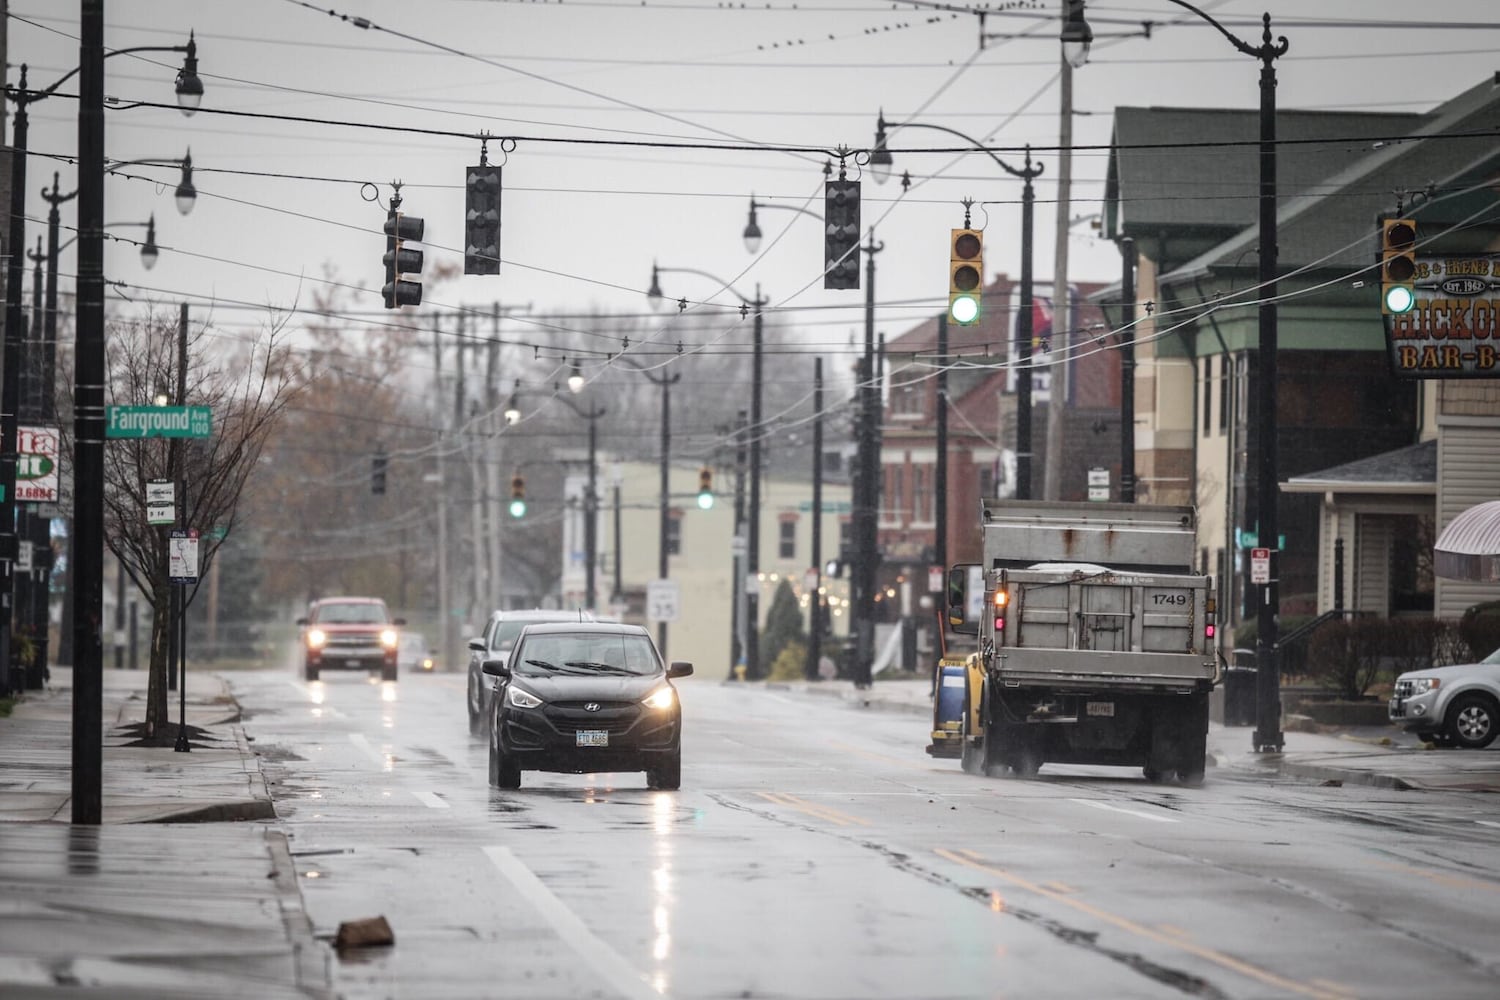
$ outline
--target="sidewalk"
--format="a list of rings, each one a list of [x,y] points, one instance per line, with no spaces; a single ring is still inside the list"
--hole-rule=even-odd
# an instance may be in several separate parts
[[[1500,792],[1500,742],[1483,751],[1427,750],[1393,727],[1368,727],[1339,731],[1311,732],[1285,731],[1283,753],[1255,753],[1251,746],[1253,727],[1229,727],[1210,722],[1208,745],[1211,766],[1247,775],[1268,774],[1404,790]],[[768,683],[771,688],[824,697],[836,697],[860,709],[901,712],[925,717],[929,729],[933,709],[927,680],[878,681],[863,691],[846,681]]]
[[[72,826],[72,670],[55,666],[47,689],[27,692],[9,718],[0,719],[0,931],[0,996],[50,997],[87,988],[115,998],[181,996],[328,997],[330,951],[312,935],[285,835],[273,825],[275,810],[224,680],[214,675],[188,671],[185,721],[206,731],[187,752],[134,746],[120,727],[145,720],[146,671],[103,670],[102,825]],[[171,720],[178,718],[178,694],[170,693]]]

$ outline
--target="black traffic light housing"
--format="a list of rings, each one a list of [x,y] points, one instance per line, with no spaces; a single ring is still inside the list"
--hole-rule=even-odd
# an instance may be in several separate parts
[[[858,289],[860,285],[860,181],[846,179],[841,170],[839,179],[825,181],[825,244],[824,289]]]
[[[525,481],[523,475],[518,472],[513,475],[511,482],[511,499],[509,505],[509,513],[512,518],[519,519],[525,515],[527,508],[525,493]]]
[[[382,446],[377,446],[372,458],[371,467],[371,494],[382,495],[386,493],[388,457]]]
[[[699,488],[697,498],[697,503],[700,509],[707,510],[713,506],[715,498],[713,493],[712,478],[712,471],[710,467],[705,465],[699,469]]]
[[[499,247],[501,223],[500,213],[502,188],[500,167],[481,162],[478,166],[467,167],[466,176],[466,198],[464,274],[493,275],[500,273]]]
[[[949,321],[964,326],[972,325],[980,319],[983,275],[983,231],[964,228],[951,230],[950,239]]]
[[[402,306],[420,305],[422,298],[422,285],[419,280],[404,278],[405,273],[419,274],[423,265],[424,253],[420,250],[406,248],[405,241],[422,241],[426,224],[422,218],[404,214],[399,211],[401,200],[398,186],[390,201],[388,216],[384,228],[387,238],[383,262],[385,269],[385,283],[382,290],[385,308],[392,309]]]
[[[1381,309],[1383,315],[1399,315],[1410,311],[1415,304],[1415,285],[1416,267],[1415,254],[1417,239],[1416,223],[1410,219],[1401,218],[1381,220]]]

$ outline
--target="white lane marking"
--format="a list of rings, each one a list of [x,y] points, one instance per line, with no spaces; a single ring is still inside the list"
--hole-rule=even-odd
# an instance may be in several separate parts
[[[383,766],[387,763],[386,755],[374,748],[363,734],[353,732],[349,737],[350,742],[377,763]]]
[[[1078,798],[1070,798],[1071,802],[1105,810],[1127,814],[1155,822],[1175,823],[1179,821],[1174,818],[1121,807],[1098,801]]]
[[[434,793],[427,791],[413,791],[413,795],[420,801],[431,808],[438,809],[445,809],[450,808],[450,804]]]
[[[536,908],[563,940],[614,989],[632,1000],[660,1000],[662,994],[651,988],[645,980],[644,976],[608,945],[592,933],[575,913],[553,894],[508,848],[501,846],[485,846],[483,850],[503,876]]]
[[[1475,820],[1477,824],[1496,828],[1500,828],[1500,822],[1481,820]]]

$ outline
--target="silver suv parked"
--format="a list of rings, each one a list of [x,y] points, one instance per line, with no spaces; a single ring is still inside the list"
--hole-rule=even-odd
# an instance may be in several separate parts
[[[1500,648],[1477,663],[1430,668],[1401,674],[1396,681],[1387,712],[1392,722],[1436,745],[1478,749],[1485,747],[1495,740],[1500,722]]]
[[[593,622],[597,619],[587,611],[529,609],[492,612],[481,635],[468,641],[467,702],[470,734],[483,732],[492,713],[493,680],[484,675],[481,668],[486,659],[506,660],[522,628],[533,623]]]

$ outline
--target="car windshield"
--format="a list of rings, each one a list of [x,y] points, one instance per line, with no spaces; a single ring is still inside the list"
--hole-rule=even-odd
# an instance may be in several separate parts
[[[630,634],[546,634],[529,636],[520,649],[514,669],[518,674],[534,676],[553,674],[610,674],[649,675],[661,671],[660,660],[648,636]]]
[[[490,650],[502,652],[508,652],[512,649],[521,630],[531,622],[521,621],[501,621],[492,634],[490,642]]]
[[[315,621],[327,624],[382,624],[386,622],[385,612],[380,605],[360,603],[361,604],[333,604],[320,606],[316,613]]]

